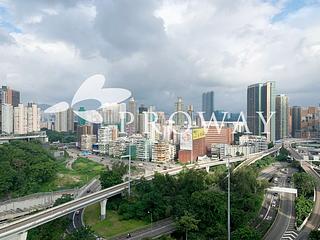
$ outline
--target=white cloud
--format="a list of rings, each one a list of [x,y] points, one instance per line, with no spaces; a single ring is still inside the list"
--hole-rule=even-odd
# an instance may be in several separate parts
[[[227,110],[240,110],[246,107],[246,86],[252,83],[268,80],[276,81],[279,93],[288,93],[292,104],[316,104],[319,100],[318,91],[314,86],[320,85],[319,72],[320,66],[320,7],[316,5],[309,5],[295,12],[289,12],[284,19],[275,22],[273,18],[282,11],[286,1],[279,1],[275,4],[265,1],[252,0],[234,1],[230,0],[204,1],[188,0],[160,1],[143,0],[133,1],[129,0],[109,1],[77,1],[33,2],[27,6],[21,1],[6,4],[22,33],[11,35],[13,42],[0,45],[0,76],[9,84],[21,90],[28,100],[37,95],[37,101],[50,103],[71,98],[74,90],[88,75],[100,72],[109,75],[112,86],[128,87],[139,100],[170,110],[177,96],[185,97],[187,103],[194,103],[199,106],[202,91],[211,89],[217,91],[217,108],[223,108]],[[309,92],[307,96],[298,92]],[[2,36],[0,30],[0,44]]]

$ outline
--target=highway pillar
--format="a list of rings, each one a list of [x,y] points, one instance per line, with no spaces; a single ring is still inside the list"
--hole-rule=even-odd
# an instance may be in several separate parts
[[[107,199],[104,200],[100,202],[101,212],[100,219],[103,220],[106,218],[106,209]]]
[[[210,168],[209,166],[208,166],[206,166],[206,172],[208,172],[209,174]]]
[[[26,232],[20,233],[18,236],[18,240],[26,240],[27,238],[27,230]]]

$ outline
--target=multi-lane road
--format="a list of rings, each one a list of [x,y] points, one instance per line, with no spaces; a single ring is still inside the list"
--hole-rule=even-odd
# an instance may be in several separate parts
[[[272,225],[264,237],[265,240],[294,239],[298,235],[294,228],[295,224],[294,205],[295,195],[290,193],[280,193],[279,195],[280,201],[277,215]],[[283,172],[283,171],[278,174],[278,181],[277,185],[281,187],[291,187],[291,183],[288,181],[288,177],[291,177],[294,170],[291,168],[287,168],[287,173]]]

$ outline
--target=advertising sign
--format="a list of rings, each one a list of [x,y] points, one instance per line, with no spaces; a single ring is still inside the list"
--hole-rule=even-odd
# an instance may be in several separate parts
[[[194,128],[196,129],[192,129],[192,139],[194,140],[202,138],[206,137],[205,136],[204,128]]]
[[[192,150],[192,133],[190,129],[188,130],[187,130],[181,133],[180,138],[180,149],[183,150]]]

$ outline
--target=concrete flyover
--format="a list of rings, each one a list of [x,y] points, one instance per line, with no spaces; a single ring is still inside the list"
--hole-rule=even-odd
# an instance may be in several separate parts
[[[286,147],[289,151],[292,157],[301,163],[301,167],[303,168],[305,172],[309,174],[315,178],[316,185],[315,192],[315,204],[312,212],[307,222],[299,234],[296,238],[296,239],[303,240],[307,240],[309,235],[311,231],[319,228],[320,220],[320,176],[313,168],[311,164],[307,161],[303,160],[303,157],[298,153],[291,147],[291,144],[295,142],[312,142],[310,141],[296,140],[298,141],[292,141],[288,143]]]
[[[272,148],[267,150],[267,151],[259,153],[253,154],[248,159],[244,161],[235,168],[234,171],[236,171],[241,168],[245,166],[248,166],[263,158],[264,157],[268,156],[275,153],[278,153],[280,149],[283,146],[280,144],[278,144]]]
[[[5,224],[0,227],[0,239],[6,240],[10,239],[14,239],[25,240],[27,236],[27,231],[31,229],[46,223],[53,220],[69,214],[85,207],[91,205],[95,203],[100,202],[101,206],[101,219],[105,218],[105,208],[108,198],[120,194],[127,189],[129,182],[125,182],[115,186],[90,194],[66,203],[40,212],[32,215],[10,223]],[[279,148],[275,148],[275,149],[264,152],[257,154],[253,157],[248,158],[236,158],[227,160],[219,161],[210,161],[202,163],[190,164],[185,167],[189,169],[193,168],[198,169],[204,168],[209,172],[210,167],[214,166],[223,165],[227,164],[227,162],[232,163],[243,161],[243,162],[250,161],[244,166],[249,165],[257,159],[261,159],[263,157],[274,153]],[[158,172],[164,174],[174,175],[178,173],[184,169],[184,167],[180,166],[178,167]],[[147,180],[151,180],[154,176],[153,174],[145,177]]]

